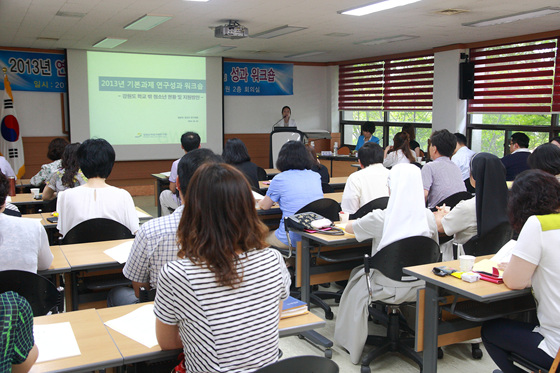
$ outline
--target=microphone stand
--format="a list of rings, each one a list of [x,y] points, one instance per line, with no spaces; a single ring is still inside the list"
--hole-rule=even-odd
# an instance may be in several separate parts
[[[273,131],[274,129],[278,123],[282,121],[286,116],[283,116],[282,118],[273,124],[272,129]]]

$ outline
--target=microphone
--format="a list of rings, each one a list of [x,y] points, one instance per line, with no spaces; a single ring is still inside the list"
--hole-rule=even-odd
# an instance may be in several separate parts
[[[274,129],[278,123],[284,119],[284,117],[285,119],[287,115],[284,115],[281,119],[274,123],[272,127],[272,130],[274,130]]]

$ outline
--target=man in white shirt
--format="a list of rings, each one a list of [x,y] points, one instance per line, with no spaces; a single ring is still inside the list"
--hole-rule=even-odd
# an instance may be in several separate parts
[[[344,189],[341,205],[343,211],[350,214],[355,213],[360,207],[377,198],[389,196],[387,181],[389,170],[383,166],[383,150],[378,144],[371,142],[367,142],[358,150],[358,157],[361,169],[353,173],[349,176]]]
[[[455,151],[451,159],[461,170],[463,180],[468,191],[472,193],[474,190],[470,183],[470,163],[472,158],[476,153],[470,149],[466,146],[467,140],[464,134],[458,133],[454,134],[457,139],[457,143]]]

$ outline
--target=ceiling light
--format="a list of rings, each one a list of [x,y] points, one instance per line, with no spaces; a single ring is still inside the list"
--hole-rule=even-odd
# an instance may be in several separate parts
[[[69,17],[82,18],[86,16],[86,13],[77,12],[59,11],[56,14],[56,16]]]
[[[268,39],[287,34],[294,32],[300,31],[306,29],[306,27],[298,27],[285,25],[280,27],[276,28],[253,35],[250,37],[257,38],[261,38]]]
[[[107,37],[109,38],[105,38],[93,45],[93,47],[104,48],[113,48],[127,41],[128,39],[117,38],[113,38]]]
[[[227,46],[217,45],[219,46],[214,46],[210,48],[196,52],[198,54],[215,54],[223,52],[236,48],[236,46]],[[194,0],[190,0],[188,1],[192,1]]]
[[[155,27],[172,18],[172,16],[164,15],[151,15],[147,14],[138,19],[123,28],[130,30],[139,30],[146,31],[151,29]]]
[[[322,54],[327,53],[323,51],[311,51],[309,52],[304,52],[302,53],[285,56],[283,57],[286,58],[296,58],[307,57]]]
[[[182,1],[189,2],[187,1],[196,2],[207,2],[210,0],[184,0]]]
[[[468,23],[463,23],[462,26],[476,27],[480,27],[497,25],[502,24],[509,23],[521,20],[536,18],[560,12],[560,8],[546,7],[526,12],[518,13],[505,16]]]
[[[393,8],[406,5],[420,1],[421,0],[386,0],[384,1],[380,1],[370,4],[362,6],[357,8],[353,8],[336,12],[341,14],[357,16],[361,16]]]
[[[399,35],[395,36],[383,38],[380,38],[367,41],[359,42],[358,42],[354,44],[365,45],[376,45],[401,41],[409,40],[414,39],[419,37],[420,36],[404,35]]]

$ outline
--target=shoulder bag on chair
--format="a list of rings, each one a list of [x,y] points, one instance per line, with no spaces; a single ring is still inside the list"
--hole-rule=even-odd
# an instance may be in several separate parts
[[[319,233],[333,235],[344,235],[344,230],[335,227],[332,221],[314,212],[306,212],[288,216],[290,217],[285,218],[285,226],[287,234],[288,232],[288,228],[292,228],[296,230],[305,231],[312,233]]]

